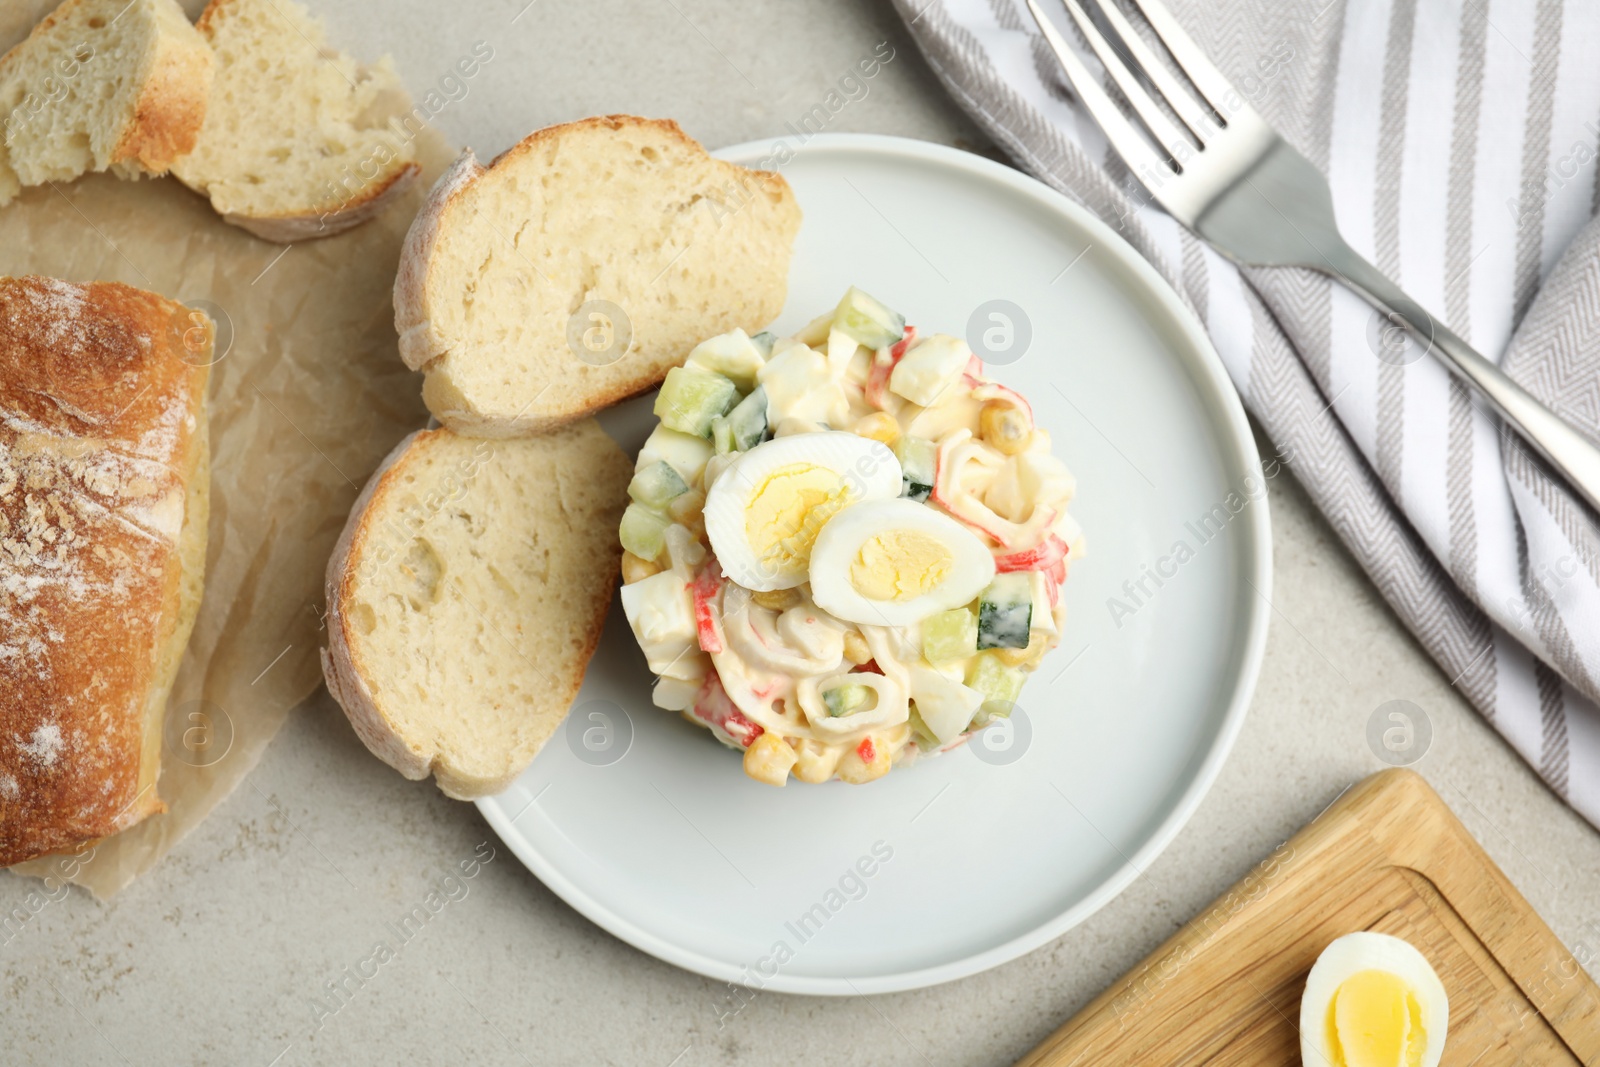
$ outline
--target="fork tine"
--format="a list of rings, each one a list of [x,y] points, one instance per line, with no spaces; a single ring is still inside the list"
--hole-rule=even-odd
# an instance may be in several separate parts
[[[1099,8],[1120,39],[1121,45],[1132,55],[1135,62],[1202,145],[1208,141],[1213,131],[1220,129],[1215,117],[1209,110],[1198,103],[1192,90],[1178,79],[1163,61],[1157,57],[1124,15],[1115,0],[1101,0]]]
[[[1194,43],[1168,9],[1158,0],[1133,0],[1164,46],[1213,110],[1225,120],[1229,112],[1223,104],[1241,98],[1231,83]]]
[[[1167,117],[1112,44],[1088,16],[1079,0],[1061,0],[1095,54],[1158,144],[1174,159],[1182,158],[1191,146],[1185,136]]]
[[[1040,7],[1039,0],[1025,1],[1043,36],[1061,65],[1072,88],[1125,163],[1150,188],[1164,175],[1171,177],[1173,173],[1167,161],[1156,153],[1145,138],[1126,118],[1107,93],[1059,33]]]

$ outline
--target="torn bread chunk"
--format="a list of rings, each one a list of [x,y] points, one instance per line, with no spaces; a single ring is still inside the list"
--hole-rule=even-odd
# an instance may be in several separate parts
[[[206,196],[223,219],[267,240],[283,243],[335,235],[370,219],[395,198],[419,173],[412,137],[390,120],[407,96],[389,59],[367,66],[328,45],[324,26],[293,0],[212,0],[196,25],[217,56],[218,69],[205,124],[194,151],[173,165],[174,176]]]
[[[214,73],[211,50],[174,0],[67,0],[35,27],[31,35],[0,58],[0,207],[18,195],[23,187],[72,180],[86,173],[112,171],[126,177],[164,173],[178,157],[192,150],[204,120]]]

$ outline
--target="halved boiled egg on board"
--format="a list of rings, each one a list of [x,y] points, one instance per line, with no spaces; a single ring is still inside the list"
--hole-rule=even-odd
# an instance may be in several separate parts
[[[821,529],[810,556],[811,595],[817,605],[834,616],[857,624],[894,627],[916,624],[934,613],[967,605],[987,587],[995,576],[995,560],[989,548],[964,525],[924,504],[904,498],[866,502],[841,511]]]
[[[1356,932],[1337,939],[1324,950],[1309,973],[1301,1002],[1300,1025],[1302,1060],[1306,1067],[1438,1067],[1448,1028],[1449,1005],[1446,991],[1427,959],[1406,940],[1374,932]]]
[[[793,588],[807,582],[813,547],[820,531],[845,508],[866,501],[883,501],[898,497],[902,489],[902,468],[890,448],[881,442],[843,431],[823,431],[773,438],[739,455],[711,484],[703,511],[707,536],[725,575],[740,586],[757,592]]]

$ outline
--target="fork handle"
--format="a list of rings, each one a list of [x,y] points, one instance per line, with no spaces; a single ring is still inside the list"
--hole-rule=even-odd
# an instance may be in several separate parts
[[[1344,282],[1397,325],[1401,325],[1452,372],[1474,387],[1489,402],[1505,425],[1510,427],[1554,467],[1590,506],[1600,512],[1600,448],[1509,377],[1501,369],[1438,321],[1373,265],[1351,249],[1323,249],[1330,270],[1326,271]]]

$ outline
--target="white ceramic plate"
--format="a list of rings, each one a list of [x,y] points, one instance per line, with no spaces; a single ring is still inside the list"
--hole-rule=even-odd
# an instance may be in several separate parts
[[[911,989],[963,977],[1015,958],[1062,934],[1122,891],[1176,835],[1216,776],[1243,720],[1264,649],[1270,588],[1270,535],[1258,457],[1238,399],[1203,331],[1157,274],[1102,222],[1037,181],[987,159],[932,144],[886,137],[826,135],[785,143],[792,156],[781,168],[805,211],[778,333],[793,332],[856,283],[926,330],[965,334],[975,309],[997,298],[1016,305],[1010,351],[988,361],[994,377],[1024,392],[1080,484],[1073,510],[1087,533],[1088,553],[1070,570],[1066,637],[1024,689],[1013,732],[986,731],[968,747],[897,770],[873,784],[766,787],[744,777],[739,756],[649,700],[651,678],[617,604],[568,724],[507,793],[478,803],[494,830],[538,877],[587,918],[648,953],[708,976],[786,992],[845,995]],[[607,413],[606,426],[632,454],[654,423],[645,399]],[[753,166],[773,161],[776,142],[732,147],[720,156]],[[990,335],[991,352],[1006,340],[1001,322],[982,320]]]

